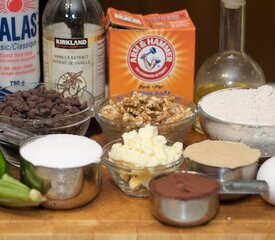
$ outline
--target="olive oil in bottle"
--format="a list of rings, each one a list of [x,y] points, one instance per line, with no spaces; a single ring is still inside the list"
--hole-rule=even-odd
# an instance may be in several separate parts
[[[246,0],[221,0],[220,11],[220,41],[219,52],[205,61],[200,68],[197,74],[195,84],[195,101],[197,103],[205,95],[209,93],[220,89],[237,87],[246,88],[254,88],[264,84],[265,80],[264,74],[260,66],[249,56],[245,53],[244,48],[245,15],[245,8]],[[203,132],[202,131],[198,118],[193,128],[199,132]]]

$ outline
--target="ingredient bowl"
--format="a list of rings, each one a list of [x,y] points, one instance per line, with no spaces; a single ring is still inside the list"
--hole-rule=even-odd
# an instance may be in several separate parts
[[[250,147],[243,143],[226,141],[208,140],[192,144],[185,148],[184,154],[185,160],[186,169],[193,171],[199,172],[216,179],[221,183],[224,183],[225,181],[240,180],[248,180],[255,179],[256,174],[258,165],[259,158],[261,154],[259,150]],[[239,197],[235,194],[233,195],[228,194],[220,197],[223,198],[233,199]]]
[[[152,179],[150,183],[150,205],[153,216],[163,223],[176,226],[189,227],[204,224],[208,222],[215,217],[219,209],[219,199],[218,194],[220,186],[218,182],[211,178],[207,177],[195,172],[171,172],[173,173],[159,175]]]
[[[32,132],[38,135],[42,135],[56,133],[64,133],[80,135],[85,135],[89,125],[93,112],[94,98],[91,93],[85,90],[79,91],[70,96],[70,91],[66,89],[66,85],[49,84],[41,83],[37,84],[27,84],[24,86],[11,86],[0,89],[2,97],[0,104],[0,123],[6,123]]]
[[[134,94],[128,93],[110,96],[95,105],[95,116],[108,140],[111,141],[120,138],[123,133],[145,126],[147,123],[158,127],[159,134],[164,136],[171,141],[183,141],[195,120],[196,108],[193,102],[181,96],[168,95],[166,96],[147,96],[142,94],[138,94],[135,92]]]
[[[252,163],[252,164],[232,169],[223,167],[215,167],[199,163],[191,160],[187,158],[185,158],[185,167],[190,171],[194,171],[199,173],[204,174],[215,179],[221,183],[227,182],[233,180],[248,180],[255,179],[257,173],[258,167],[258,162]],[[245,195],[239,194],[220,194],[220,199],[223,200],[234,200],[244,196]]]
[[[107,168],[113,180],[122,191],[127,194],[132,196],[139,197],[145,197],[149,196],[149,183],[152,178],[157,175],[160,174],[173,171],[178,170],[180,166],[183,161],[183,157],[181,157],[175,161],[171,163],[164,165],[160,165],[153,167],[136,167],[133,165],[127,165],[119,162],[115,162],[110,159],[109,154],[113,145],[114,144],[119,143],[124,144],[122,139],[117,140],[113,141],[104,146],[103,151],[103,155],[102,159],[104,164]],[[167,145],[170,146],[174,144],[174,142],[168,141]]]
[[[250,96],[254,102],[254,105],[259,105],[259,107],[257,108],[241,102],[240,97],[236,97],[236,103],[234,106],[235,110],[233,109],[227,112],[228,116],[232,119],[231,115],[235,116],[237,115],[245,119],[241,123],[223,118],[217,117],[205,110],[207,108],[211,106],[211,108],[225,108],[228,103],[221,99],[214,102],[210,101],[216,94],[220,95],[224,93],[242,90],[240,89],[227,89],[213,92],[203,97],[198,104],[198,114],[203,131],[210,139],[217,140],[224,140],[238,142],[242,142],[254,148],[261,150],[261,158],[267,158],[275,155],[275,124],[266,124],[259,114],[258,108],[259,108],[265,109],[265,106],[273,106],[275,103],[275,93],[269,95],[274,95],[274,102],[269,102],[268,93],[262,97],[259,97],[260,95],[255,99]],[[254,115],[260,119],[258,121],[263,124],[258,124],[244,123],[248,120],[244,117],[248,117],[244,110],[239,111],[243,109],[249,111],[249,115]],[[265,112],[266,116],[266,120],[272,120],[274,114],[270,112]]]
[[[92,140],[79,136],[64,134],[51,134],[53,135],[36,136],[25,141],[20,147],[21,162],[20,163],[20,175],[21,181],[31,188],[37,189],[46,197],[46,201],[42,203],[42,206],[53,209],[73,209],[84,205],[95,199],[100,192],[102,179],[101,164],[100,158],[102,153],[102,149],[97,143]],[[74,142],[75,146],[68,149],[62,148],[61,143],[62,138],[64,143]],[[55,148],[52,146],[56,144],[60,146]],[[85,152],[85,157],[81,152]],[[55,160],[59,156],[58,162]]]
[[[82,90],[72,95],[69,94],[70,92],[65,85],[47,84],[40,83],[38,84],[27,84],[24,86],[12,86],[0,89],[2,97],[0,104],[0,123],[10,124],[11,125],[31,132],[37,135],[41,135],[57,133],[64,133],[80,135],[85,135],[90,123],[91,118],[93,114],[94,97],[87,90]],[[1,147],[8,161],[13,164],[18,165],[18,152],[13,146],[1,144]]]

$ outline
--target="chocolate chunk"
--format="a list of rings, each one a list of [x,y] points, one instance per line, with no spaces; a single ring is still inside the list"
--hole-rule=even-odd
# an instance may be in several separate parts
[[[17,100],[18,101],[22,101],[23,103],[24,99],[21,97],[22,96],[17,94],[17,95],[8,94],[10,95],[6,95],[5,98],[5,99],[7,102]]]
[[[62,103],[60,104],[56,107],[54,108],[62,114],[66,112],[67,110],[67,108],[65,104]]]
[[[28,101],[27,103],[30,109],[35,108],[37,106],[37,102],[33,101]]]
[[[27,114],[28,118],[31,119],[36,119],[37,117],[38,115],[39,117],[39,110],[35,108],[33,109],[31,109]]]
[[[49,108],[48,108],[43,107],[39,109],[39,116],[46,118],[49,117],[51,112]]]
[[[59,114],[59,111],[55,108],[57,107],[53,107],[51,110],[50,116],[53,117],[54,117]]]
[[[10,117],[15,118],[23,118],[24,116],[19,112],[12,112]]]
[[[13,110],[10,106],[6,106],[2,112],[1,114],[5,116],[11,116],[12,112],[13,112]]]
[[[22,103],[18,108],[18,111],[21,113],[28,112],[30,109],[26,102]]]
[[[6,104],[2,102],[0,102],[0,112],[5,108]]]
[[[35,95],[29,95],[29,97],[25,99],[29,102],[34,101],[32,102],[37,102],[39,98],[39,96]]]
[[[48,99],[44,104],[44,106],[50,110],[51,110],[54,104],[55,103],[50,100],[52,99]]]
[[[11,101],[6,105],[13,107],[11,108],[15,110],[19,109],[19,108],[22,103],[22,101],[15,100],[11,100],[13,101]]]

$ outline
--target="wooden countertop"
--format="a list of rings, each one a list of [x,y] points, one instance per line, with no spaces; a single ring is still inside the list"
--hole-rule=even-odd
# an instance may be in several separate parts
[[[220,209],[218,214],[211,222],[206,225],[190,228],[180,228],[163,225],[153,218],[150,212],[148,199],[141,199],[127,196],[123,193],[114,185],[106,171],[104,171],[103,184],[103,188],[98,198],[93,202],[83,207],[72,210],[61,211],[38,208],[13,208],[0,207],[0,239],[67,239],[117,239],[121,240],[142,239],[181,239],[185,240],[189,239],[196,240],[207,239],[211,240],[220,239],[244,239],[248,240],[265,239],[275,239],[275,207],[267,204],[258,196],[249,196],[237,201],[225,203],[221,203]],[[205,137],[192,132],[188,137],[185,143],[188,144],[201,140]],[[106,141],[105,138],[100,134],[92,137],[103,145]]]

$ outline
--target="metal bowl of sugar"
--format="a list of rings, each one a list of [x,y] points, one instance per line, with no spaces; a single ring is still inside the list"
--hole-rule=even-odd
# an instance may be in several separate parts
[[[81,136],[62,134],[51,134],[53,135],[38,136],[30,138],[22,143],[19,151],[21,156],[20,169],[20,180],[30,187],[38,189],[41,193],[45,195],[47,199],[42,205],[47,208],[56,209],[73,209],[84,205],[90,202],[96,198],[100,192],[102,179],[101,166],[100,158],[102,154],[102,150],[99,144],[92,140]],[[49,146],[50,142],[60,146],[55,149],[50,150],[54,146]],[[84,146],[86,141],[86,147],[90,145],[90,149],[86,152]],[[54,163],[59,157],[62,164]],[[75,142],[74,146],[69,146],[68,142]],[[36,161],[40,155],[42,160]],[[68,138],[73,138],[72,141],[68,141]],[[52,156],[54,151],[57,156]],[[64,141],[63,146],[61,145],[61,141]],[[55,140],[55,136],[60,140]],[[45,149],[40,147],[45,145]],[[81,142],[84,138],[84,144]],[[44,139],[44,142],[38,146]],[[55,159],[53,163],[52,157]],[[81,158],[85,158],[84,162]]]
[[[73,209],[84,205],[90,202],[96,198],[100,192],[102,179],[101,167],[101,163],[100,159],[102,154],[102,149],[100,145],[94,141],[85,137],[81,136],[65,134],[50,134],[52,135],[36,136],[25,140],[20,146],[19,152],[21,157],[20,166],[20,175],[21,181],[30,187],[38,189],[41,193],[45,195],[47,199],[42,205],[47,208],[56,209]]]
[[[101,164],[102,147],[96,142],[86,137],[69,134],[55,134],[35,136],[27,131],[22,129],[1,124],[2,130],[1,140],[8,144],[19,147],[20,161],[20,175],[21,181],[30,187],[38,190],[48,199],[41,205],[47,208],[56,209],[73,209],[84,205],[90,202],[96,198],[100,192],[102,179]]]
[[[205,134],[212,140],[223,140],[244,143],[251,147],[259,149],[261,152],[261,158],[267,158],[275,155],[275,124],[272,124],[275,118],[275,112],[264,112],[260,115],[257,107],[255,106],[248,107],[248,102],[246,108],[244,101],[240,99],[239,95],[234,96],[234,93],[240,91],[244,91],[244,94],[251,89],[245,89],[233,88],[213,92],[203,97],[198,104],[198,114],[201,126]],[[275,104],[275,93],[271,87],[266,89],[253,89],[255,93],[259,92],[258,95],[267,95],[270,94],[274,96],[273,99],[274,103],[266,96],[266,101],[264,97],[256,97],[255,101],[261,100],[258,107],[266,105]],[[237,99],[233,101],[236,104],[228,108],[228,107],[230,101],[225,101],[223,96],[227,93],[231,93],[231,97]],[[253,117],[258,118],[257,121],[262,124],[252,124],[248,122]]]

